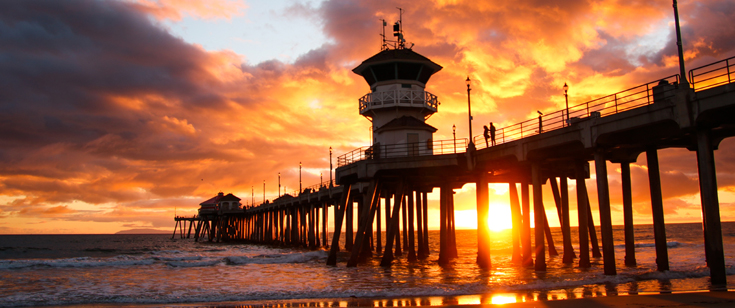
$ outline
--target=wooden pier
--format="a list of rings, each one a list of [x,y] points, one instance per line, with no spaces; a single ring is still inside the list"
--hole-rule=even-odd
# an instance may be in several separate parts
[[[435,255],[440,263],[450,262],[457,254],[454,226],[454,191],[469,183],[476,184],[478,223],[477,263],[482,267],[491,268],[489,231],[486,224],[488,213],[488,183],[508,184],[513,225],[513,260],[521,266],[533,266],[538,272],[547,270],[546,255],[557,255],[557,245],[551,238],[543,200],[543,185],[550,185],[563,235],[560,245],[563,263],[577,263],[579,267],[590,267],[590,255],[603,258],[605,275],[616,275],[607,171],[607,161],[621,165],[626,266],[636,266],[633,235],[630,163],[644,152],[647,159],[658,271],[669,270],[657,151],[666,148],[686,148],[696,153],[701,194],[705,251],[713,285],[726,284],[726,278],[713,152],[724,138],[735,136],[735,65],[735,57],[689,71],[690,87],[679,86],[681,76],[676,75],[498,130],[496,146],[482,148],[483,142],[457,140],[394,144],[375,144],[339,156],[335,187],[330,183],[294,196],[289,195],[239,212],[204,217],[176,218],[181,238],[189,221],[188,238],[195,223],[196,239],[207,236],[208,240],[246,240],[258,243],[329,249],[328,265],[336,265],[339,249],[351,252],[346,266],[357,266],[362,259],[379,255],[383,266],[390,266],[394,258],[405,257],[409,263]],[[576,181],[576,198],[579,226],[577,234],[571,234],[568,180]],[[440,227],[440,248],[437,253],[429,250],[428,221],[437,219]],[[429,217],[427,194],[437,188],[440,193],[440,217]],[[595,163],[597,199],[589,200],[585,179],[590,177],[589,162]],[[594,225],[590,204],[595,200],[599,206],[599,226]],[[573,251],[572,240],[576,236],[579,241],[579,251]],[[345,246],[338,245],[345,229]],[[330,208],[335,221],[328,222]],[[599,228],[601,235],[599,244],[595,228]],[[330,238],[327,225],[334,230]],[[532,232],[531,219],[537,227]]]

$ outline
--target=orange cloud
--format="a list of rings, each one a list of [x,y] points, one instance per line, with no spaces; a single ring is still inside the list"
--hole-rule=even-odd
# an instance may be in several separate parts
[[[144,12],[148,13],[159,19],[170,19],[176,21],[181,20],[184,15],[206,19],[230,19],[235,16],[240,16],[244,14],[242,11],[247,9],[247,5],[241,0],[130,0],[136,3],[137,8]]]
[[[243,13],[247,6],[239,2],[163,1],[93,2],[83,6],[71,1],[44,3],[27,10],[0,4],[0,16],[7,26],[0,28],[0,77],[14,91],[0,91],[0,100],[5,103],[0,119],[0,199],[0,221],[7,222],[22,216],[29,223],[40,217],[54,224],[53,230],[77,230],[61,224],[82,223],[111,232],[129,227],[170,228],[173,212],[193,213],[198,203],[220,190],[237,194],[246,202],[261,202],[264,179],[266,199],[277,196],[277,174],[281,172],[281,184],[291,190],[298,187],[298,162],[311,171],[302,174],[305,186],[319,182],[320,169],[328,179],[330,145],[334,150],[334,163],[338,155],[369,143],[370,122],[358,114],[357,99],[371,90],[351,69],[380,50],[378,17],[391,23],[399,19],[394,7],[404,7],[404,29],[413,49],[445,67],[427,84],[427,90],[440,98],[439,112],[428,120],[438,130],[435,140],[452,139],[451,125],[456,124],[458,138],[467,136],[467,99],[464,79],[470,75],[473,81],[472,102],[475,131],[490,120],[500,127],[526,120],[537,110],[554,111],[564,106],[562,84],[569,82],[570,104],[576,104],[678,72],[671,28],[665,29],[662,46],[642,56],[629,51],[661,28],[661,21],[672,16],[669,2],[640,3],[559,1],[548,3],[521,0],[513,2],[457,1],[376,3],[372,1],[326,1],[318,8],[294,6],[291,13],[318,16],[330,41],[289,63],[274,60],[252,65],[243,62],[244,56],[228,50],[210,52],[175,37],[149,18],[179,20],[185,15],[224,20]],[[691,67],[735,54],[734,30],[723,26],[735,13],[721,1],[706,1],[702,5],[680,4],[686,38],[685,43]],[[696,192],[696,165],[688,151],[661,151],[661,166],[665,197],[673,210],[684,212],[693,206],[689,201]],[[735,161],[721,149],[733,149],[732,142],[725,140],[716,154],[722,190],[735,188]],[[643,207],[649,198],[644,158],[633,168],[635,202]],[[468,188],[457,195],[463,209],[471,209],[475,191]],[[45,15],[68,32],[45,27]],[[2,232],[29,232],[27,228],[13,224]],[[553,198],[545,191],[545,207],[553,210]],[[499,194],[493,202],[507,202],[507,195]],[[613,201],[619,203],[619,193],[611,186]],[[594,182],[589,181],[591,199],[595,201]],[[611,178],[620,177],[610,165]],[[71,205],[85,204],[84,212]]]

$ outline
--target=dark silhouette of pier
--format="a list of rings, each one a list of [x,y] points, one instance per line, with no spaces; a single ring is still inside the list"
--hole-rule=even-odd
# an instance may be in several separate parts
[[[723,139],[735,135],[735,57],[690,70],[688,83],[683,83],[680,75],[671,76],[622,91],[534,119],[497,129],[495,146],[477,148],[469,145],[484,139],[482,135],[474,136],[471,144],[467,139],[381,144],[359,148],[338,157],[334,182],[321,183],[294,196],[289,195],[239,211],[189,218],[177,217],[175,221],[190,221],[189,237],[193,224],[197,224],[195,237],[218,241],[246,240],[258,243],[329,249],[328,265],[336,265],[339,249],[351,252],[346,266],[357,266],[362,259],[380,255],[384,266],[389,266],[394,258],[405,256],[410,263],[437,253],[429,250],[428,220],[438,218],[440,227],[439,263],[449,262],[458,255],[455,244],[453,191],[468,183],[476,183],[478,229],[477,263],[482,267],[491,267],[489,230],[486,223],[488,214],[488,183],[508,183],[513,224],[513,261],[523,266],[532,266],[538,271],[546,271],[546,256],[558,254],[551,238],[543,202],[542,185],[551,185],[563,236],[561,246],[563,263],[577,263],[579,267],[590,267],[590,255],[603,258],[605,274],[616,275],[607,171],[607,162],[619,163],[621,167],[625,237],[625,266],[636,266],[633,236],[632,203],[630,164],[641,154],[646,153],[658,270],[669,270],[657,150],[668,148],[685,148],[696,153],[699,173],[705,253],[713,285],[726,284],[726,276],[713,152]],[[570,233],[568,178],[576,181],[577,214],[579,223],[578,234]],[[440,189],[440,217],[428,217],[427,196],[435,187]],[[589,200],[585,179],[590,177],[589,162],[595,163],[597,200]],[[385,100],[361,100],[361,111],[391,105]],[[589,204],[596,201],[598,205],[600,226],[594,226]],[[399,98],[392,104],[414,106],[418,102]],[[424,106],[437,98],[426,95],[417,104]],[[579,251],[574,252],[571,242],[576,234],[580,244]],[[600,228],[602,238],[598,242],[594,228]],[[338,245],[345,229],[345,246]],[[330,208],[335,221],[328,222]],[[536,225],[532,236],[530,220]],[[327,225],[335,230],[330,236]]]

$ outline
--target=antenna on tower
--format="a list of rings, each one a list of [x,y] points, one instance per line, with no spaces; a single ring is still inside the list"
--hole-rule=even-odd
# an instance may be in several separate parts
[[[381,51],[391,49],[391,44],[394,49],[406,49],[406,42],[403,31],[402,22],[402,16],[403,8],[397,7],[399,10],[399,21],[395,22],[393,26],[393,35],[397,39],[394,41],[386,39],[385,28],[387,25],[385,19],[380,19],[383,27],[381,36],[382,40]],[[412,43],[408,49],[412,48],[414,44]]]
[[[405,48],[405,41],[403,33],[402,24],[402,8],[398,7],[399,11],[399,21],[395,23],[393,27],[394,35],[396,38],[397,36],[397,42],[396,47],[397,49],[401,49]]]
[[[386,43],[385,28],[387,25],[385,19],[380,19],[382,22],[382,35],[381,33],[382,40],[381,51],[389,49],[388,48],[387,43]]]

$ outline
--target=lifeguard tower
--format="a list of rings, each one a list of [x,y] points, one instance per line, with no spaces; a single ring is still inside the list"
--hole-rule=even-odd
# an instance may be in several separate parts
[[[379,53],[362,62],[353,72],[363,77],[372,91],[359,99],[359,113],[372,122],[372,157],[378,158],[425,155],[433,155],[433,134],[437,129],[426,123],[427,119],[438,110],[439,103],[437,96],[425,91],[426,84],[432,75],[443,68],[429,59],[413,51],[411,47],[406,47],[403,35],[402,18],[393,25],[394,42],[385,39],[385,21],[383,21],[383,44]]]

